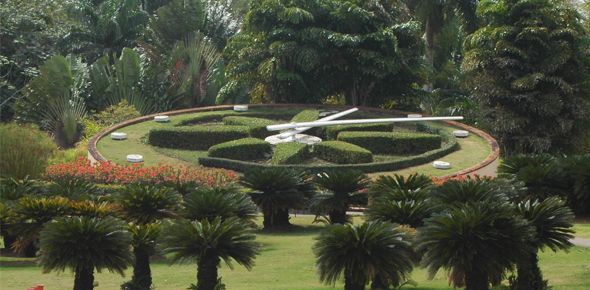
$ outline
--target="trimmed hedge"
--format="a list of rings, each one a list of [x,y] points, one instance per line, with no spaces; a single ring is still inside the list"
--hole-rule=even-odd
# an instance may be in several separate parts
[[[324,160],[340,164],[347,164],[368,163],[373,161],[373,157],[371,152],[363,148],[356,145],[340,141],[325,141],[314,145],[314,149],[316,156]]]
[[[209,148],[208,152],[208,156],[214,157],[225,158],[240,160],[258,160],[266,158],[266,155],[271,153],[272,149],[271,145],[267,142],[263,140],[255,138],[244,138],[215,145]]]
[[[337,140],[346,142],[357,145],[369,150],[374,154],[417,154],[440,148],[442,139],[441,136],[432,134],[407,132],[385,132],[363,131],[346,131],[338,134]]]
[[[304,110],[294,116],[291,120],[293,122],[309,122],[317,120],[319,117],[319,110],[309,109],[308,110]]]
[[[378,124],[366,124],[344,125],[339,125],[326,127],[325,130],[327,139],[332,140],[336,140],[339,133],[345,131],[371,131],[390,132],[393,130],[394,124],[382,124],[376,123]]]
[[[274,149],[274,153],[271,162],[273,164],[297,164],[302,162],[310,157],[310,153],[308,148],[306,144],[304,144],[293,142],[287,143],[281,143],[276,145]]]
[[[277,122],[272,120],[261,118],[250,117],[236,116],[228,116],[223,118],[223,123],[226,125],[236,125],[245,126],[249,127],[250,136],[257,138],[264,138],[271,135],[275,134],[275,132],[268,131],[265,126],[276,124]]]
[[[217,144],[237,139],[249,137],[249,128],[244,126],[209,125],[211,126],[202,126],[176,127],[153,129],[149,131],[147,141],[150,145],[168,148],[195,150],[206,150],[210,147]]]
[[[423,153],[419,155],[405,157],[391,161],[355,164],[313,164],[273,165],[250,162],[222,158],[204,157],[199,157],[199,163],[204,166],[223,168],[237,171],[244,172],[258,168],[281,167],[297,170],[304,170],[310,173],[317,173],[332,170],[357,170],[366,173],[392,171],[427,163],[447,155],[459,149],[459,145],[456,139],[449,133],[445,131],[440,132],[444,142],[441,148]]]

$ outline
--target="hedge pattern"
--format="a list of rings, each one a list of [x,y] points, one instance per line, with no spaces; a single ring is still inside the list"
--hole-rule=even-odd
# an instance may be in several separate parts
[[[408,132],[386,132],[364,131],[346,131],[338,134],[337,140],[346,142],[357,145],[369,150],[374,154],[387,154],[392,155],[413,154],[417,154],[440,148],[442,139],[441,136],[432,134]]]
[[[321,172],[329,170],[357,170],[366,173],[392,171],[427,163],[447,155],[459,149],[459,145],[456,139],[449,133],[445,131],[440,131],[443,141],[441,148],[423,153],[418,155],[410,156],[390,161],[355,164],[316,164],[308,165],[304,164],[282,165],[272,165],[221,158],[203,157],[199,158],[199,163],[204,166],[223,168],[243,172],[257,168],[278,167],[283,167],[298,170],[304,170],[313,173]]]
[[[371,152],[363,148],[356,145],[340,141],[325,141],[314,145],[314,153],[317,157],[327,161],[339,164],[349,164],[368,163],[373,161],[373,157]]]
[[[240,160],[256,160],[265,159],[267,155],[270,155],[273,147],[267,142],[263,140],[255,138],[244,138],[215,145],[209,148],[208,152],[208,156],[214,157],[225,158]]]
[[[275,132],[267,131],[266,126],[275,124],[278,122],[272,120],[261,118],[250,117],[236,116],[228,116],[223,118],[223,123],[226,125],[233,125],[246,126],[249,128],[250,136],[256,138],[264,138],[271,135],[275,134]]]
[[[293,142],[287,143],[280,143],[275,146],[273,156],[271,162],[273,164],[298,164],[306,160],[311,156],[308,146],[304,144]]]
[[[382,124],[376,123],[378,124],[364,124],[346,125],[342,125],[330,126],[325,128],[326,138],[329,140],[336,140],[339,133],[345,131],[373,131],[392,132],[394,125],[392,124]]]
[[[150,145],[168,148],[194,150],[206,150],[210,147],[217,144],[237,139],[249,137],[249,128],[244,126],[209,125],[211,126],[170,127],[166,128],[153,129],[149,131],[147,140]]]

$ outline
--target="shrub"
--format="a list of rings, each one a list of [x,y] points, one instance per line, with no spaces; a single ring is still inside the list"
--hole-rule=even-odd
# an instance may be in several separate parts
[[[100,162],[92,166],[90,161],[83,158],[81,158],[74,162],[52,165],[47,168],[45,176],[48,180],[52,181],[74,179],[81,179],[90,182],[105,184],[133,184],[137,183],[148,184],[158,184],[171,185],[177,187],[182,187],[186,185],[205,185],[212,186],[233,181],[237,179],[235,172],[222,169],[198,167],[189,167],[162,165],[157,166],[121,165],[110,162]]]
[[[255,138],[244,138],[219,144],[211,147],[208,152],[208,156],[241,160],[253,160],[264,159],[266,155],[271,153],[272,149],[271,145],[267,142],[263,140]]]
[[[338,133],[338,140],[354,144],[370,150],[374,154],[417,154],[440,148],[441,144],[441,137],[437,135],[421,133],[399,132],[349,131]]]
[[[340,132],[347,131],[374,131],[391,132],[393,129],[393,124],[356,124],[354,125],[339,125],[327,127],[325,130],[327,139],[331,140],[335,140]]]
[[[249,137],[249,128],[244,126],[211,125],[209,126],[171,127],[173,128],[151,129],[148,135],[148,143],[155,146],[170,148],[196,150],[207,150],[212,146],[221,143],[237,139]]]
[[[372,162],[373,157],[371,152],[363,148],[356,145],[340,141],[325,141],[315,145],[314,148],[318,157],[327,161],[336,163],[341,164],[348,164],[365,163]]]
[[[291,122],[309,122],[317,120],[319,117],[319,113],[321,113],[317,110],[311,109],[307,109],[309,110],[304,110],[295,115],[291,120]]]
[[[310,153],[308,148],[306,144],[297,143],[293,142],[287,143],[280,143],[275,146],[273,156],[271,162],[273,164],[297,164],[302,162],[306,159],[310,157]]]
[[[390,161],[355,164],[310,164],[273,165],[227,159],[223,158],[203,157],[199,157],[199,163],[204,166],[223,168],[244,172],[254,169],[274,167],[281,167],[299,170],[305,170],[311,173],[316,173],[328,170],[335,170],[352,169],[361,171],[366,173],[375,172],[392,171],[401,169],[426,163],[442,157],[458,150],[459,146],[456,139],[450,134],[444,131],[440,131],[444,141],[440,149],[430,151],[417,155],[404,157]],[[444,180],[439,181],[444,183]]]
[[[317,110],[311,109],[307,109],[309,110],[304,110],[300,112],[291,119],[291,122],[309,122],[317,120],[319,117],[319,113],[321,113]],[[322,137],[325,135],[323,130],[326,128],[318,127],[314,127],[316,128],[312,128],[306,132],[304,133],[307,134]]]
[[[109,127],[118,123],[128,120],[136,118],[141,116],[141,115],[134,106],[129,104],[127,100],[123,100],[119,103],[108,107],[99,113],[92,116],[92,120],[98,124],[104,127]]]
[[[8,124],[0,124],[0,176],[9,178],[22,179],[28,176],[35,178],[43,174],[49,158],[57,151],[57,146],[47,134],[32,126],[27,126],[12,123]]]
[[[233,116],[228,116],[223,118],[223,124],[228,125],[246,126],[249,128],[250,136],[257,138],[264,138],[274,134],[274,132],[268,131],[266,128],[266,126],[275,124],[276,122],[268,119],[251,117]]]

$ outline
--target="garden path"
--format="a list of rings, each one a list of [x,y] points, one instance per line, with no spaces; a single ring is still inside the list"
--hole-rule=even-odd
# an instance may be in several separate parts
[[[589,247],[590,249],[590,239],[578,238],[577,237],[571,240],[571,241],[574,245],[582,247]]]

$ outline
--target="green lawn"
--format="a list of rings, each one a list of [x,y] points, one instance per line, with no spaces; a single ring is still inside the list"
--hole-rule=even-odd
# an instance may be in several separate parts
[[[588,239],[590,239],[590,217],[585,217],[587,218],[579,218],[576,220],[576,224],[574,225],[574,229],[576,232],[576,237]]]
[[[258,241],[263,244],[263,250],[251,272],[235,264],[233,272],[226,267],[222,267],[221,274],[228,289],[243,290],[301,290],[342,289],[342,285],[338,284],[334,287],[330,285],[322,285],[318,280],[314,264],[314,258],[311,248],[315,238],[322,225],[310,225],[311,217],[295,217],[294,222],[302,227],[290,233],[258,233]],[[548,253],[541,253],[541,267],[545,276],[556,290],[578,290],[587,289],[590,284],[590,249],[575,247],[568,252]],[[43,274],[40,268],[29,263],[15,262],[24,259],[3,258],[0,268],[0,290],[22,290],[42,282],[48,290],[59,289],[71,289],[74,276],[69,272],[59,274],[55,273]],[[153,276],[156,290],[174,290],[185,289],[190,283],[195,283],[196,265],[170,265],[162,261],[153,263]],[[417,288],[409,286],[403,289],[431,290],[440,289],[449,289],[444,273],[439,273],[434,280],[426,280],[426,272],[422,269],[416,269],[411,276],[420,284]],[[119,285],[131,276],[128,270],[126,278],[110,273],[101,273],[97,275],[98,289],[119,289]]]
[[[232,111],[217,111],[215,112],[197,113],[175,116],[171,116],[171,123],[159,123],[148,121],[126,127],[119,130],[128,134],[128,139],[123,141],[112,140],[108,137],[101,139],[97,145],[99,152],[108,159],[118,163],[126,163],[126,154],[140,154],[144,156],[146,165],[154,165],[162,163],[190,165],[198,164],[198,157],[206,156],[206,151],[181,150],[155,147],[146,144],[144,139],[150,129],[177,125],[183,121],[199,115],[208,114],[215,115],[236,114]],[[403,174],[409,174],[415,172],[420,172],[434,176],[443,176],[472,166],[485,159],[492,149],[482,137],[472,135],[467,138],[458,138],[460,149],[440,159],[452,163],[452,169],[446,170],[441,170],[433,168],[430,162],[425,164],[404,169],[399,171],[374,173],[373,175],[398,173]],[[260,108],[250,110],[248,114],[277,114],[281,111]],[[431,121],[428,125],[452,132],[454,128]],[[377,156],[376,160],[397,158],[390,156]],[[298,111],[286,110],[282,114],[291,115]]]

